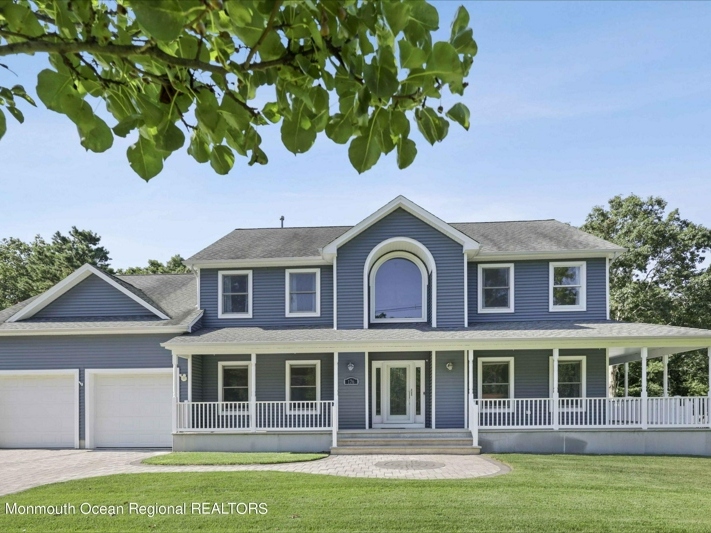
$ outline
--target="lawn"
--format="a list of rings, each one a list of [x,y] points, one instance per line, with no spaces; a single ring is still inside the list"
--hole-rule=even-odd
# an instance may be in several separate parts
[[[612,531],[666,532],[711,531],[711,459],[671,457],[501,455],[496,457],[514,468],[510,474],[488,478],[452,481],[375,480],[276,472],[161,473],[102,477],[45,486],[0,499],[0,532],[67,531],[151,531],[162,532],[189,531],[438,531]],[[11,516],[5,515],[7,502],[28,505],[73,503],[78,509],[81,502],[129,507],[129,503],[177,505],[188,501],[188,514],[152,517],[123,514],[105,516]],[[190,502],[251,502],[267,504],[268,514],[190,514]]]
[[[145,459],[142,463],[154,465],[236,465],[263,464],[273,464],[311,461],[327,457],[329,454],[319,453],[250,453],[208,452],[174,452],[155,456]]]

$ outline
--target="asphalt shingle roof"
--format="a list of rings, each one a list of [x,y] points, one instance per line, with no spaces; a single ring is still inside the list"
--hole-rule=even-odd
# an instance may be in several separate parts
[[[624,250],[618,246],[564,223],[552,219],[527,221],[451,223],[453,227],[481,244],[481,254],[572,251],[579,250]],[[264,259],[284,257],[319,257],[322,248],[349,230],[353,226],[327,226],[320,227],[237,229],[190,257],[189,262],[204,261]]]

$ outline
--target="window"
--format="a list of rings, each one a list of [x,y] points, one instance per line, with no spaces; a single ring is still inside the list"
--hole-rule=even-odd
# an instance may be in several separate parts
[[[558,388],[559,398],[582,398],[586,397],[586,356],[559,356],[558,369]],[[550,357],[550,395],[553,396],[553,380],[554,382],[553,369],[554,359]]]
[[[370,318],[372,322],[426,322],[427,304],[427,271],[423,263],[416,256],[403,252],[394,252],[384,256],[375,263],[371,272],[370,282],[371,308]]]
[[[299,316],[320,316],[320,269],[286,269],[286,317]]]
[[[550,311],[585,311],[586,307],[586,262],[573,262],[571,263],[550,263]]]
[[[219,287],[218,318],[252,318],[252,271],[221,271],[218,277]]]
[[[249,402],[251,393],[250,363],[246,362],[218,362],[218,400],[221,402]]]
[[[478,313],[509,313],[514,311],[514,265],[510,263],[508,264],[487,264],[478,266]]]
[[[312,361],[287,361],[286,376],[286,398],[287,402],[312,402],[320,401],[320,360],[314,360]]]
[[[513,410],[513,402],[506,401],[514,398],[514,361],[513,357],[486,357],[477,359],[478,369],[478,398],[484,400],[502,400],[498,402],[487,402],[481,407],[485,409]]]

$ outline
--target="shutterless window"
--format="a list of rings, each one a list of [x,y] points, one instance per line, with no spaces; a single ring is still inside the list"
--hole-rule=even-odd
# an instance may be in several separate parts
[[[221,274],[222,314],[236,314],[247,315],[251,313],[249,297],[250,283],[250,277],[249,273],[230,274]]]
[[[245,365],[242,366],[228,367],[222,367],[222,401],[229,402],[249,402],[249,367]]]
[[[288,301],[287,314],[303,315],[304,314],[314,315],[319,313],[319,272],[316,270],[308,271],[287,271],[287,297]]]
[[[551,264],[552,283],[551,292],[551,301],[553,309],[557,308],[561,310],[569,309],[572,310],[583,310],[585,306],[585,264]]]
[[[578,398],[583,397],[583,376],[582,361],[578,360],[576,361],[559,361],[558,372],[558,389],[560,398]]]
[[[482,376],[481,377],[481,399],[506,399],[510,398],[511,385],[510,380],[510,362],[482,362],[481,367]]]
[[[314,364],[290,364],[290,371],[289,396],[289,401],[318,401],[318,365]]]
[[[488,266],[480,265],[480,312],[513,311],[513,269],[512,265],[494,265]]]
[[[398,257],[388,260],[377,267],[375,276],[373,320],[394,320],[403,319],[420,320],[424,319],[423,305],[424,299],[423,295],[425,287],[421,270],[414,262],[404,258]]]

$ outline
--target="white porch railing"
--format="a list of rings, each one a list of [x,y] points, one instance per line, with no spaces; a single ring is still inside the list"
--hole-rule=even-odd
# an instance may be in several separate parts
[[[289,402],[278,401],[276,402],[207,402],[181,402],[177,404],[177,417],[176,432],[182,432],[288,431],[331,430],[334,413],[334,401]]]
[[[646,406],[647,419],[646,424],[647,428],[694,428],[709,427],[711,423],[709,397],[657,397],[644,399],[640,397],[627,397],[623,398],[567,398],[558,400],[557,425],[555,419],[554,398],[530,399],[481,399],[477,401],[479,409],[479,427],[497,429],[565,428],[644,428],[643,415]]]

